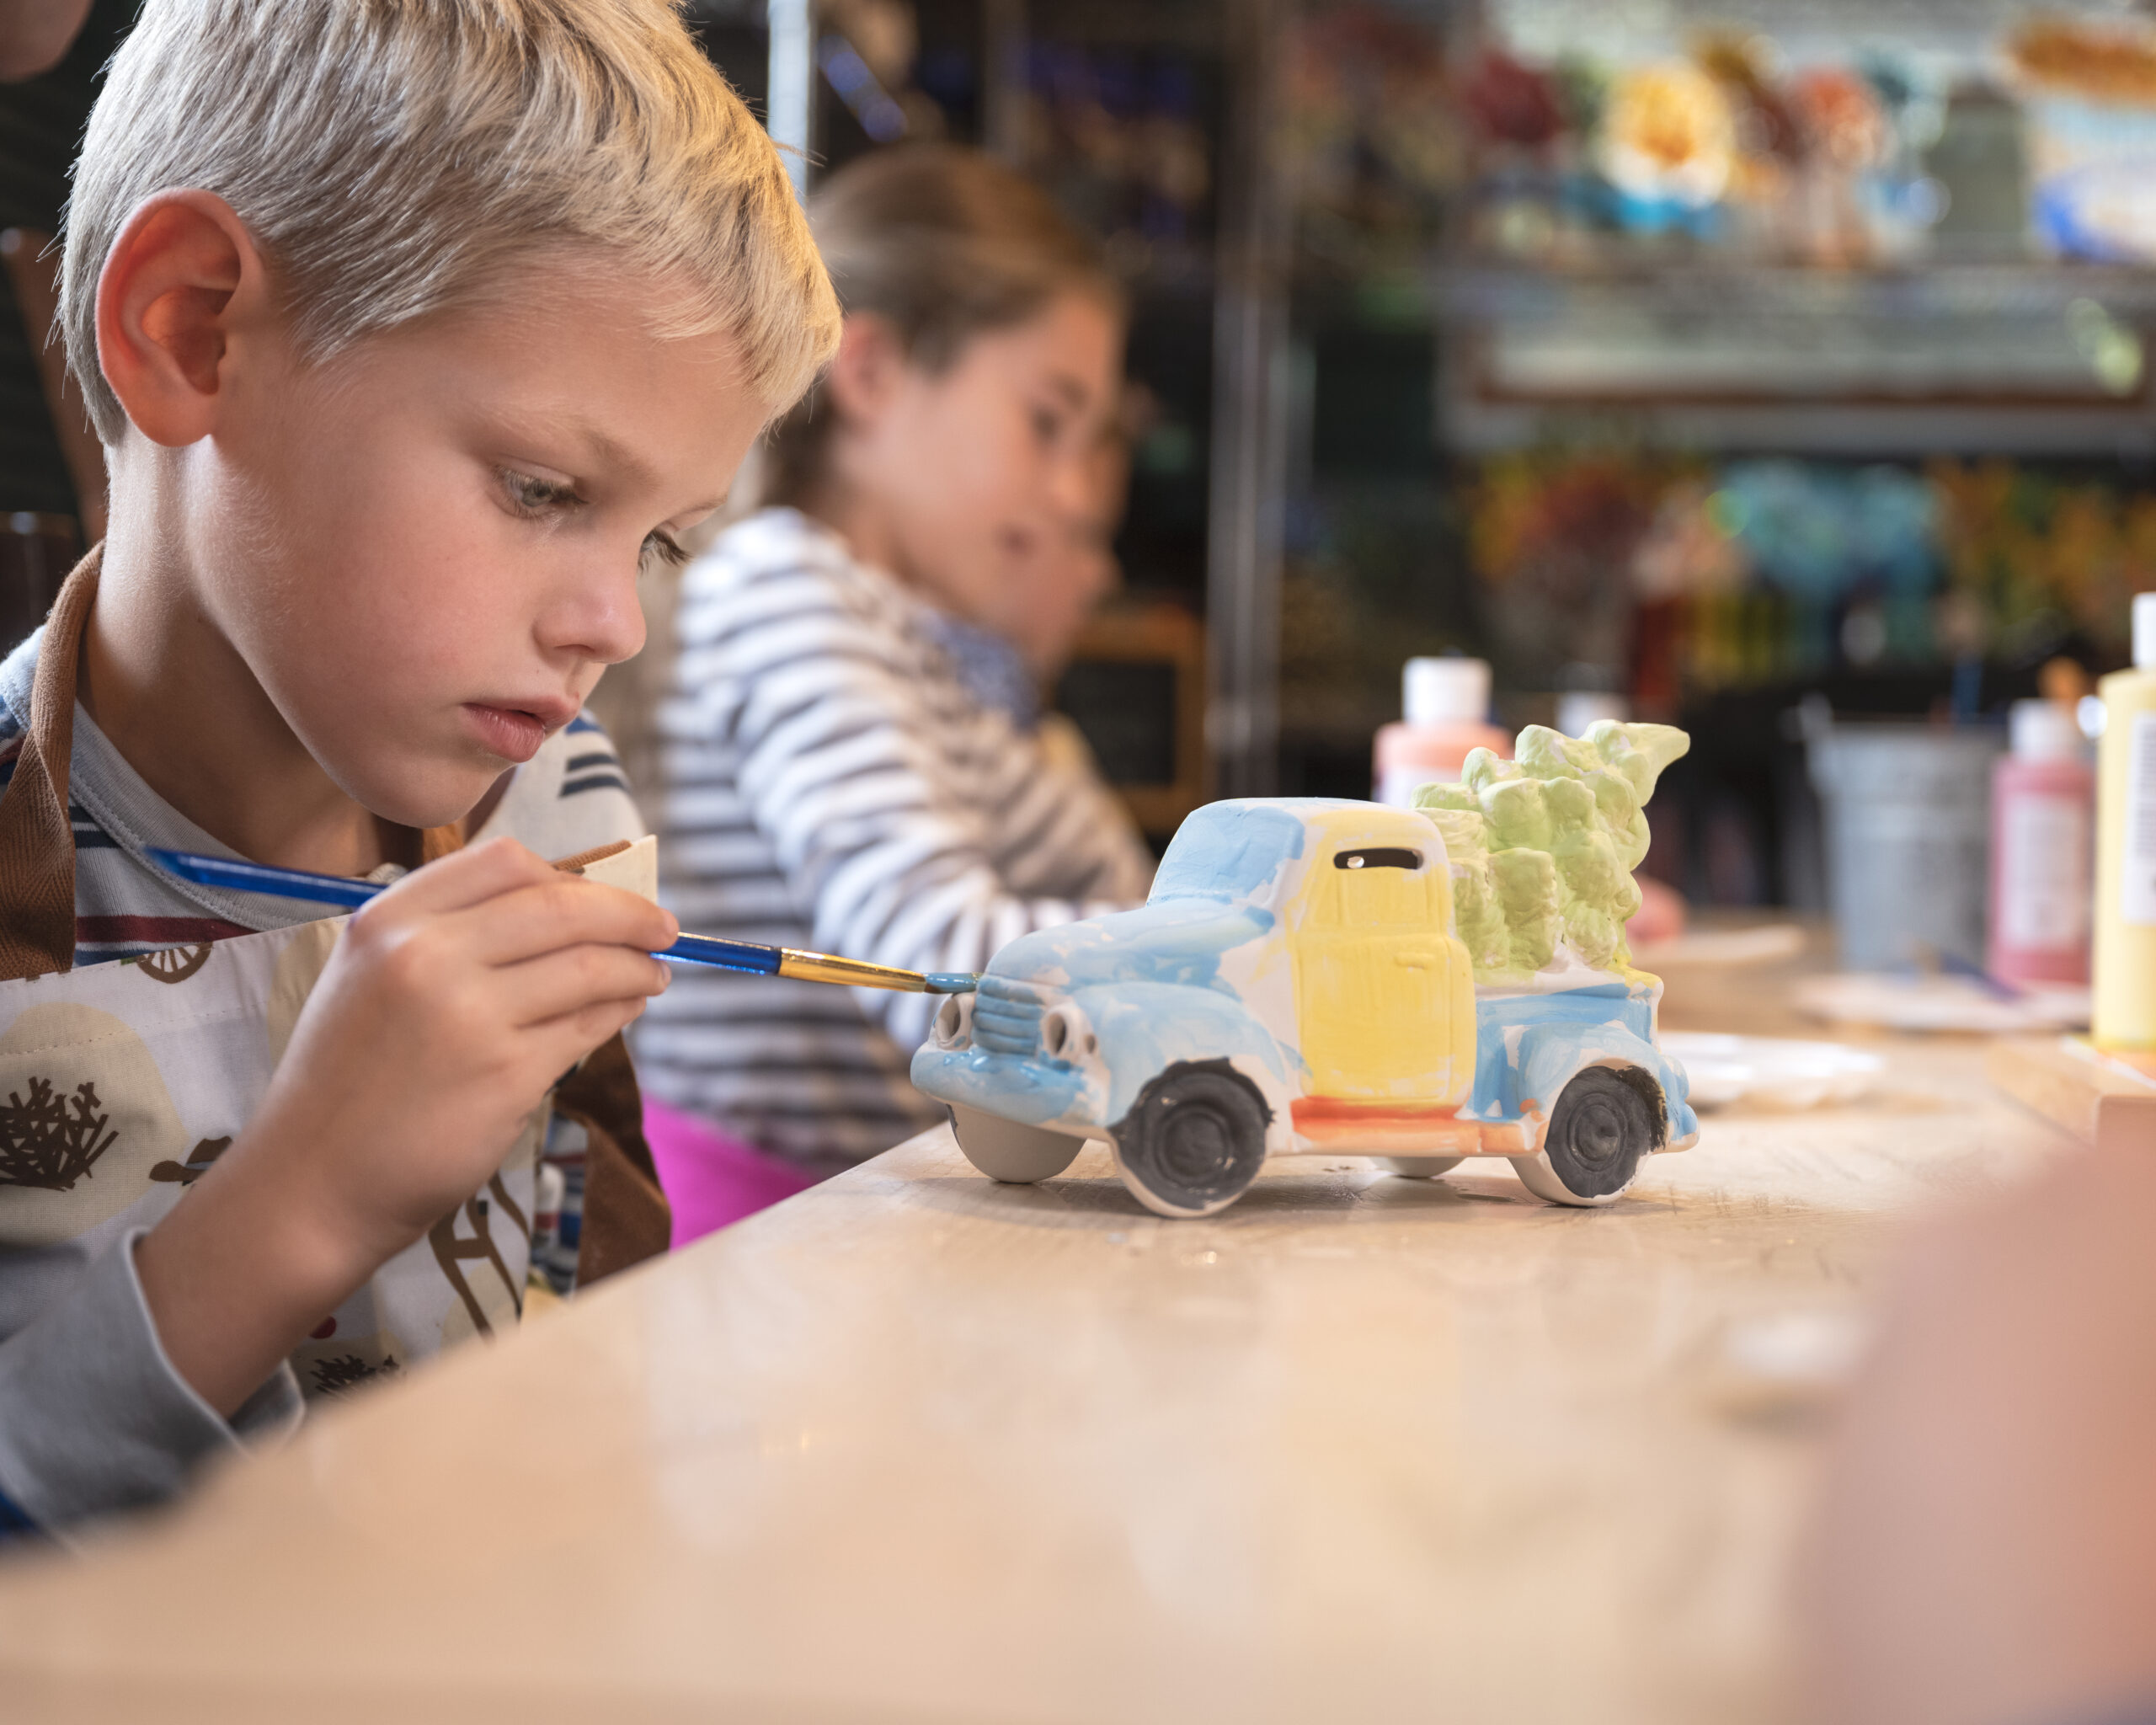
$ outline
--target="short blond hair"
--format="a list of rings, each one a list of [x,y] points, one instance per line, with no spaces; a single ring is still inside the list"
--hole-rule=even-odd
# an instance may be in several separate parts
[[[520,257],[559,244],[686,283],[690,308],[654,327],[668,337],[723,333],[734,340],[750,386],[776,414],[792,405],[836,349],[838,304],[775,146],[686,33],[673,0],[152,0],[115,60],[87,129],[67,217],[61,307],[69,358],[102,439],[115,444],[128,422],[98,365],[95,307],[99,278],[118,232],[141,200],[163,190],[206,190],[230,204],[264,256],[303,354],[323,360],[363,337],[477,301]]]

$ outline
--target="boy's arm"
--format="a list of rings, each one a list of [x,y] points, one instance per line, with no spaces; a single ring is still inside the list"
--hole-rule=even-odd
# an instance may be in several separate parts
[[[0,1346],[0,1541],[40,1532],[63,1535],[73,1524],[169,1498],[209,1459],[255,1440],[282,1435],[297,1424],[302,1407],[299,1389],[288,1368],[275,1370],[227,1422],[176,1373],[159,1342],[136,1268],[136,1230],[105,1251],[59,1300]]]
[[[261,1108],[228,1151],[138,1247],[137,1270],[165,1352],[180,1376],[219,1413],[236,1411],[328,1311],[492,1174],[528,1114],[561,1074],[622,1028],[667,982],[667,966],[648,954],[675,937],[672,916],[634,895],[561,874],[512,840],[477,846],[419,871],[355,914],[309,1000]]]
[[[617,1032],[666,981],[666,968],[648,953],[674,938],[673,918],[636,895],[559,874],[519,845],[497,841],[429,865],[356,914],[310,999],[262,1106],[231,1149],[156,1228],[115,1245],[58,1300],[0,1348],[0,1534],[29,1523],[45,1530],[172,1495],[205,1457],[296,1419],[298,1392],[283,1361],[292,1347],[376,1268],[487,1180],[528,1114],[563,1071]]]
[[[304,1335],[380,1265],[488,1178],[526,1115],[562,1071],[617,1032],[666,981],[666,967],[647,954],[673,939],[673,919],[638,896],[561,875],[519,845],[497,841],[429,866],[356,914],[310,999],[262,1107],[232,1148],[153,1231],[128,1236],[98,1261],[67,1295],[0,1347],[0,1534],[29,1523],[42,1531],[172,1496],[206,1457],[296,1421],[299,1394],[283,1361]]]

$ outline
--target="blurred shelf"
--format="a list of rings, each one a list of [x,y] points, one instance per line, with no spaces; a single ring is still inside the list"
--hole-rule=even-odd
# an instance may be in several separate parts
[[[1539,264],[1436,250],[1377,260],[1359,272],[1327,259],[1299,258],[1291,280],[1299,327],[1310,332],[1435,330],[1441,339],[1439,429],[1445,446],[1468,456],[1521,446],[1546,436],[1553,421],[1594,415],[1623,420],[1630,435],[1670,446],[1856,457],[1999,453],[2150,460],[2156,443],[2156,268],[1967,255],[1846,269],[1748,259],[1673,247],[1658,257],[1625,256],[1620,248]]]
[[[1828,319],[1929,320],[1944,318],[2063,317],[2079,302],[2089,302],[2121,320],[2156,316],[2156,268],[2036,260],[1933,260],[1844,268],[1737,260],[1705,254],[1636,262],[1607,259],[1541,264],[1438,257],[1425,261],[1423,278],[1433,310],[1447,316],[1512,322],[1564,318],[1581,304],[1622,303],[1669,317],[1699,312]]]
[[[1431,312],[1454,331],[1444,421],[1454,446],[1480,451],[1533,441],[1553,413],[1598,411],[1633,416],[1660,441],[1700,447],[1881,457],[1951,451],[2148,457],[2156,447],[2148,337],[2156,321],[2156,270],[2124,266],[1961,260],[1839,270],[1700,258],[1629,264],[1603,260],[1552,268],[1435,259],[1424,277]]]

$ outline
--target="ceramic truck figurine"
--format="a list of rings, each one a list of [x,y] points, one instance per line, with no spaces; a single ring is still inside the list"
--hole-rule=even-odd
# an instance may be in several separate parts
[[[1331,799],[1246,799],[1207,805],[1182,824],[1144,907],[1027,935],[1001,949],[973,995],[950,997],[911,1066],[915,1084],[950,1106],[959,1144],[974,1166],[999,1180],[1033,1183],[1061,1172],[1088,1137],[1107,1139],[1121,1178],[1140,1202],[1166,1216],[1203,1216],[1234,1202],[1273,1154],[1376,1155],[1401,1174],[1438,1176],[1468,1156],[1508,1156],[1529,1189],[1550,1203],[1598,1206],[1623,1194],[1647,1153],[1688,1148],[1698,1136],[1683,1070],[1656,1046],[1659,980],[1630,967],[1623,927],[1640,900],[1631,872],[1647,850],[1644,804],[1661,771],[1689,745],[1681,730],[1604,722],[1576,742],[1540,726],[1522,732],[1514,762],[1476,750],[1458,784],[1425,786],[1413,810]]]

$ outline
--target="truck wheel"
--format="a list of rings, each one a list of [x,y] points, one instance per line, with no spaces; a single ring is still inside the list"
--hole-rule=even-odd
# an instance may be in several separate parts
[[[1662,1102],[1652,1078],[1636,1069],[1597,1065],[1583,1068],[1566,1084],[1552,1113],[1540,1154],[1512,1158],[1513,1167],[1530,1191],[1548,1203],[1593,1207],[1614,1201],[1632,1183],[1641,1161],[1658,1144]]]
[[[1405,1177],[1430,1179],[1439,1178],[1458,1166],[1465,1158],[1459,1156],[1432,1156],[1393,1157],[1389,1156],[1378,1159],[1390,1172]]]
[[[1127,1188],[1146,1207],[1170,1217],[1196,1217],[1214,1213],[1234,1201],[1256,1178],[1264,1161],[1271,1112],[1256,1087],[1223,1060],[1175,1064],[1149,1083],[1125,1117],[1110,1132],[1115,1167]]]
[[[956,1138],[967,1159],[977,1170],[1001,1183],[1031,1183],[1053,1178],[1066,1170],[1083,1146],[1083,1138],[1015,1122],[963,1104],[948,1103]]]

